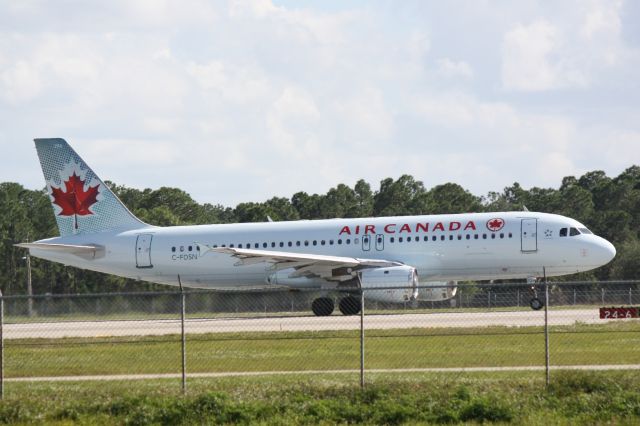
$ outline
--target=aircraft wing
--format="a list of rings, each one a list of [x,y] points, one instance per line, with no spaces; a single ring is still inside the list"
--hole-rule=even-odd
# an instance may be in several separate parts
[[[334,281],[342,281],[353,278],[352,272],[365,268],[386,267],[403,265],[399,262],[377,259],[367,259],[348,257],[302,253],[222,247],[214,248],[197,243],[202,254],[209,251],[228,254],[239,259],[235,266],[249,265],[262,262],[271,263],[274,270],[279,270],[292,268],[296,271],[289,275],[289,278],[317,276]]]

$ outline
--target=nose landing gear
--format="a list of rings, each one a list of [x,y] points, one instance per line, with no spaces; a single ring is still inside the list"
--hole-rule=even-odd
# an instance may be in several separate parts
[[[544,306],[544,302],[539,299],[537,290],[536,281],[536,277],[527,278],[527,283],[531,285],[529,290],[532,297],[529,303],[531,308],[536,311],[542,309]]]

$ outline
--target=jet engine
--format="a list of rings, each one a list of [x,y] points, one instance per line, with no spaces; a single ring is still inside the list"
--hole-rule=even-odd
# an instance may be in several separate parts
[[[441,301],[453,298],[457,292],[457,281],[449,281],[447,282],[443,281],[441,282],[430,282],[422,284],[418,290],[418,294],[417,299],[423,301]]]
[[[364,295],[366,299],[384,302],[400,303],[415,300],[418,295],[418,276],[415,268],[408,266],[395,266],[393,267],[366,269],[361,272],[361,281],[362,287],[365,291]]]

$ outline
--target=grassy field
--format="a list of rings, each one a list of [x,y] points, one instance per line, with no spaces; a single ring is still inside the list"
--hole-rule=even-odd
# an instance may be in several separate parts
[[[179,383],[174,380],[160,380],[127,382],[17,383],[12,385],[4,401],[0,402],[0,422],[10,424],[127,424],[131,425],[162,424],[262,424],[269,425],[324,424],[514,424],[537,425],[562,424],[640,424],[640,394],[637,390],[640,372],[554,372],[551,386],[547,389],[540,374],[525,373],[407,374],[401,376],[380,374],[370,377],[365,390],[359,389],[356,376],[342,375],[230,378],[190,380],[187,396],[181,397]]]
[[[366,369],[386,369],[467,367],[544,366],[544,337],[541,327],[487,327],[489,328],[373,330],[366,333]],[[319,332],[224,333],[187,336],[187,366],[189,372],[237,372],[359,369],[359,336],[357,331]],[[5,377],[21,377],[129,374],[177,373],[181,371],[180,337],[176,335],[146,337],[9,340],[5,342]],[[550,343],[552,365],[618,364],[640,364],[640,322],[622,322],[597,325],[579,325],[551,328]]]

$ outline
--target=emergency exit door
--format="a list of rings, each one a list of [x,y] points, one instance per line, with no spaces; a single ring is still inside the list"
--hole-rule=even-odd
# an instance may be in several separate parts
[[[136,245],[136,268],[152,268],[153,266],[151,260],[151,250],[152,234],[141,234],[137,236]]]

